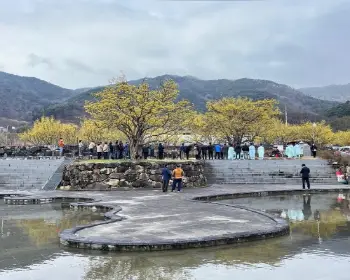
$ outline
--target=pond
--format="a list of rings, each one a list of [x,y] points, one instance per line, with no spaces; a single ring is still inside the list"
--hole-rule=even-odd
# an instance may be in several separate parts
[[[146,253],[106,253],[75,251],[60,248],[58,244],[57,233],[61,229],[101,218],[101,213],[86,211],[75,211],[63,209],[59,203],[43,205],[14,206],[0,205],[2,223],[0,245],[1,253],[0,260],[0,279],[33,279],[37,280],[46,279],[54,280],[62,279],[107,280],[111,279],[126,280],[155,280],[208,279],[228,280],[234,279],[259,280],[263,277],[270,280],[278,279],[291,280],[299,279],[318,280],[349,280],[350,244],[349,195],[339,196],[335,194],[318,194],[309,196],[298,195],[249,198],[221,201],[219,203],[232,203],[262,209],[272,214],[288,219],[291,225],[291,234],[280,238],[232,246],[189,250]]]

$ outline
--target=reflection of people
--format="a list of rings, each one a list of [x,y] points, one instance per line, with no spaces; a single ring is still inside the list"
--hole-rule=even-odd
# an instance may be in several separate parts
[[[311,206],[311,196],[309,195],[307,199],[307,202],[306,200],[306,196],[303,197],[303,209],[304,219],[307,220],[308,220],[312,213]]]
[[[321,215],[319,210],[316,210],[314,213],[314,218],[316,221],[320,221],[321,219]]]

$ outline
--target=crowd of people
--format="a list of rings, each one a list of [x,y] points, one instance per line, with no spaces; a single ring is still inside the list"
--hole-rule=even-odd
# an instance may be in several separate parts
[[[96,153],[97,155],[97,159],[126,159],[130,158],[130,152],[129,145],[130,144],[126,143],[124,145],[122,141],[116,141],[115,143],[111,142],[100,142],[96,143],[92,141],[91,141],[88,146],[88,150],[89,156],[91,159]],[[79,155],[81,158],[84,154],[85,146],[81,139],[78,145],[79,151]]]
[[[232,144],[221,144],[219,143],[215,144],[209,143],[209,145],[204,145],[196,144],[194,145],[195,155],[197,159],[211,160],[218,159],[238,160],[249,159],[255,159],[258,154],[258,159],[263,159],[265,155],[265,149],[262,144],[258,148],[252,143],[246,143],[242,145],[240,143]],[[185,149],[192,146],[185,147],[183,143],[180,149],[180,159],[183,151],[188,160],[188,153]]]
[[[198,143],[194,144],[187,144],[183,143],[178,147],[169,148],[165,149],[165,146],[161,143],[156,144],[158,145],[150,144],[141,145],[136,154],[136,159],[144,159],[153,158],[164,159],[165,157],[175,159],[188,159],[192,156],[199,160],[201,159],[206,160],[240,160],[265,159],[265,147],[261,144],[256,146],[252,143],[244,143],[226,144],[216,143],[202,144]],[[122,141],[110,142],[96,142],[91,141],[89,145],[85,145],[82,140],[79,140],[79,158],[87,155],[91,158],[97,155],[97,159],[126,159],[130,158],[130,147],[128,143],[123,143]],[[285,157],[289,159],[300,158],[302,157],[304,153],[302,147],[296,142],[288,143],[284,152],[282,151],[276,146],[266,155],[269,157],[273,157],[277,158],[281,157]],[[312,157],[316,157],[317,149],[316,145],[312,144],[310,147]],[[64,143],[62,137],[58,143],[60,154],[63,154]]]

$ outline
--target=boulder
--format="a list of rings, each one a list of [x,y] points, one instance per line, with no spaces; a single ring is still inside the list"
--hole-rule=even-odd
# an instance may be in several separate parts
[[[106,184],[107,184],[112,187],[115,187],[119,185],[120,180],[118,179],[109,179]]]

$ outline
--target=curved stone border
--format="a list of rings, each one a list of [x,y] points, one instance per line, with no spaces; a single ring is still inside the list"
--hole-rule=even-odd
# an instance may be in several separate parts
[[[89,249],[98,249],[104,251],[156,251],[176,249],[198,248],[233,244],[276,237],[285,235],[289,233],[289,225],[285,220],[276,218],[261,211],[245,208],[245,210],[254,212],[265,216],[273,220],[276,224],[274,230],[267,231],[261,230],[243,232],[231,234],[226,234],[218,236],[212,237],[180,239],[180,240],[164,242],[163,243],[155,242],[132,241],[128,242],[120,242],[101,237],[90,237],[86,238],[75,235],[78,231],[95,226],[120,221],[124,218],[115,215],[122,209],[114,207],[113,210],[105,214],[109,219],[108,221],[100,222],[86,226],[81,226],[61,232],[60,237],[61,244],[72,248]],[[91,203],[91,206],[100,206],[97,204]],[[234,205],[226,205],[225,206],[231,207]],[[79,205],[84,207],[85,203]]]
[[[75,198],[60,196],[50,197],[52,196],[45,196],[25,195],[21,194],[23,195],[13,194],[15,195],[8,196],[4,195],[3,197],[5,204],[16,205],[38,204],[46,204],[54,202],[57,200],[60,200],[64,202],[81,201],[87,201],[91,202],[95,200],[94,199],[88,198],[83,198],[75,197]]]
[[[214,194],[195,197],[194,196],[193,200],[198,201],[207,201],[207,202],[223,200],[239,198],[250,197],[262,197],[274,195],[281,195],[304,194],[316,194],[320,193],[343,192],[350,192],[350,188],[344,188],[321,189],[313,188],[315,189],[305,190],[302,189],[282,190],[256,191],[246,192],[227,193],[221,194]]]

